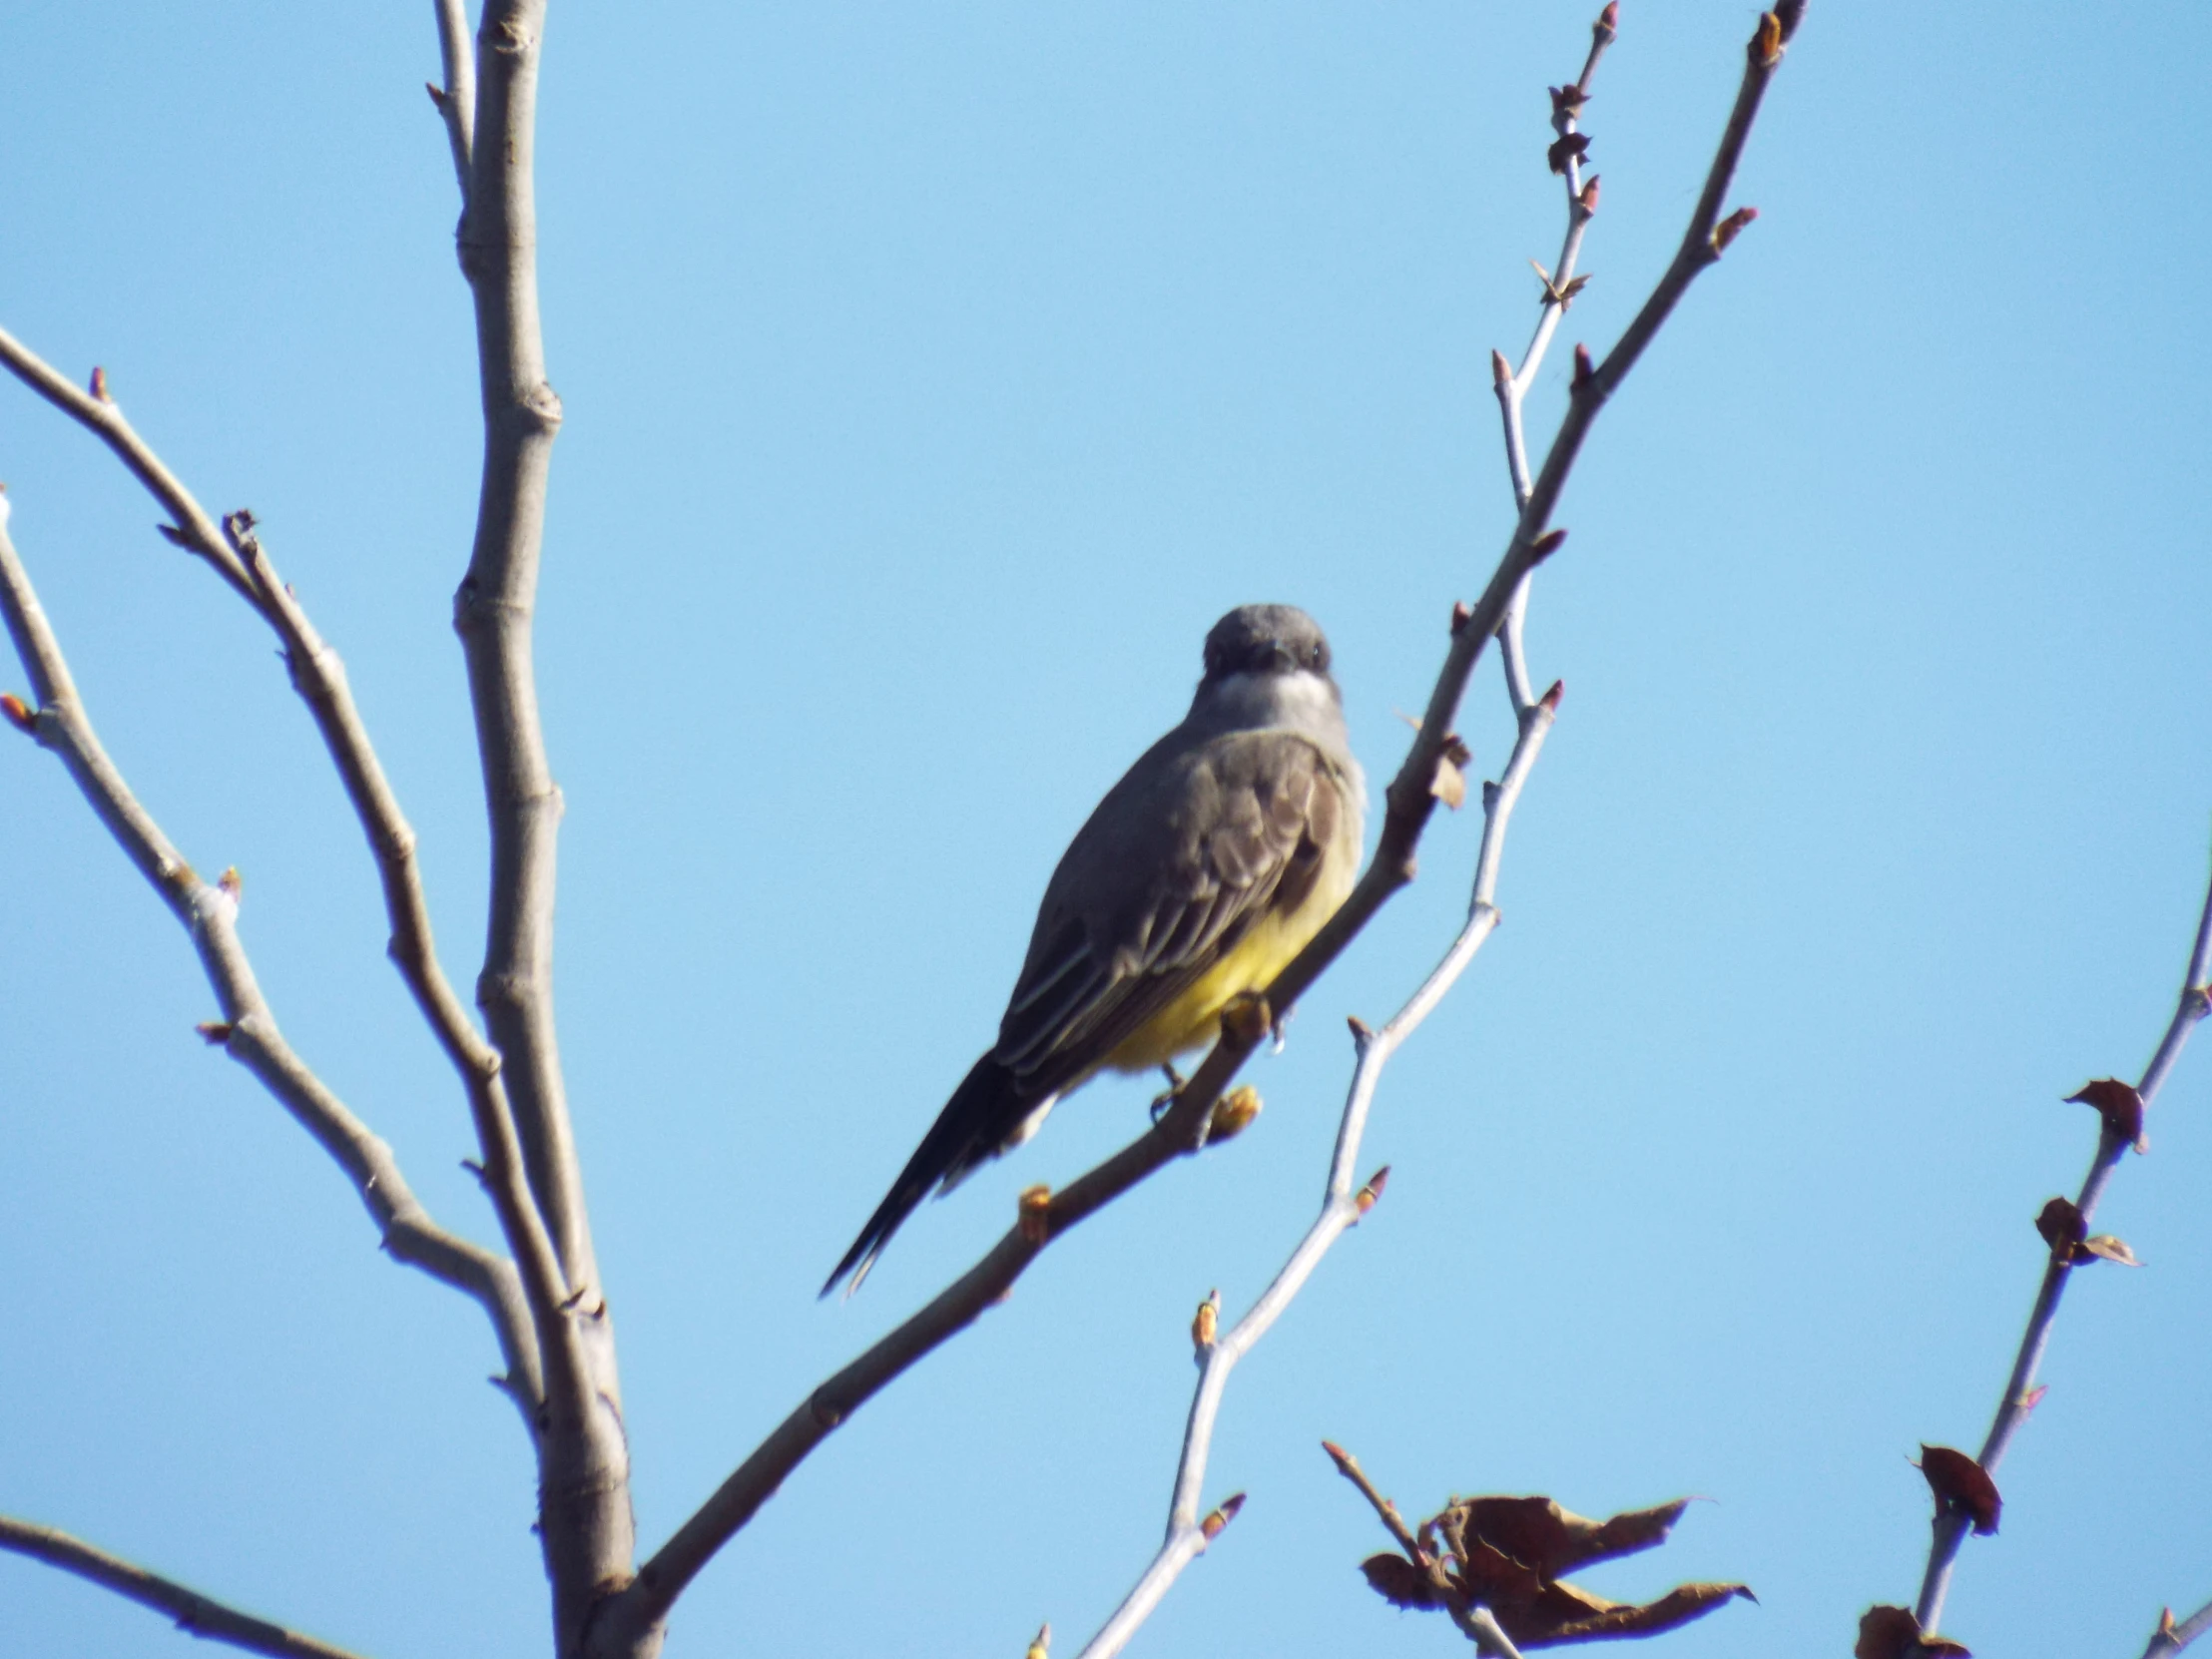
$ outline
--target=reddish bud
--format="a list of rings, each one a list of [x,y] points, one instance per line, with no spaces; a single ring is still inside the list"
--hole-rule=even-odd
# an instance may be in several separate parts
[[[1233,1495],[1205,1517],[1200,1524],[1203,1536],[1209,1542],[1218,1536],[1237,1515],[1246,1500],[1246,1494],[1241,1492]]]
[[[1494,385],[1501,390],[1510,384],[1512,377],[1512,371],[1509,362],[1500,351],[1493,349],[1491,356],[1491,363]]]
[[[1531,565],[1538,564],[1549,558],[1568,539],[1568,531],[1563,528],[1555,528],[1540,536],[1531,546]]]
[[[1381,1198],[1385,1187],[1389,1173],[1389,1166],[1383,1166],[1374,1175],[1355,1197],[1355,1204],[1358,1215],[1365,1216]]]
[[[1595,214],[1599,201],[1599,176],[1593,174],[1586,182],[1578,199],[1581,210],[1586,216]]]
[[[104,367],[95,365],[90,378],[90,393],[97,400],[103,403],[112,403],[113,399],[109,387]]]
[[[1594,375],[1594,365],[1587,346],[1578,342],[1573,349],[1573,370],[1570,384],[1579,387],[1590,381]]]
[[[1558,710],[1563,697],[1563,680],[1556,680],[1539,701],[1539,706],[1555,714]]]
[[[2019,1407],[2023,1414],[2030,1412],[2039,1404],[2048,1391],[2047,1384],[2039,1384],[2019,1398]]]
[[[434,107],[442,114],[446,111],[448,101],[446,93],[433,83],[425,82],[425,90]]]
[[[1716,255],[1725,251],[1728,247],[1747,226],[1758,218],[1758,209],[1750,207],[1744,207],[1737,210],[1716,226],[1711,237],[1711,245]]]
[[[36,735],[36,717],[33,711],[21,700],[12,694],[0,694],[0,715],[4,715],[8,722],[26,735]]]
[[[211,1046],[220,1046],[228,1043],[236,1027],[228,1022],[200,1022],[195,1025],[194,1030]]]
[[[1618,0],[1609,0],[1593,26],[1593,35],[1595,43],[1602,46],[1610,44],[1618,38]]]
[[[1472,610],[1463,602],[1454,602],[1449,623],[1449,633],[1454,636],[1460,633],[1472,618]]]

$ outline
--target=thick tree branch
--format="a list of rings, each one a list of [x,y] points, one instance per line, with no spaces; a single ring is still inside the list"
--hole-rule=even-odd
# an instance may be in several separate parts
[[[640,1569],[634,1582],[605,1599],[593,1617],[588,1648],[595,1655],[627,1654],[659,1625],[684,1588],[819,1443],[874,1393],[1001,1299],[1044,1246],[1170,1162],[1203,1148],[1214,1105],[1267,1033],[1267,1019],[1231,1016],[1220,1039],[1151,1130],[1021,1217],[989,1253],[930,1303],[818,1387],[755,1449]],[[1459,704],[1484,642],[1501,628],[1522,578],[1563,539],[1545,530],[1589,427],[1697,274],[1720,257],[1713,241],[1718,209],[1756,112],[1804,6],[1786,2],[1782,14],[1764,13],[1752,42],[1738,98],[1681,252],[1602,368],[1576,379],[1565,418],[1498,565],[1473,609],[1455,613],[1450,647],[1405,760],[1385,793],[1386,811],[1378,852],[1347,901],[1267,990],[1263,1012],[1287,1012],[1394,892],[1414,877],[1416,845],[1435,805],[1434,791]]]
[[[596,1600],[631,1579],[635,1538],[612,1324],[599,1283],[555,1038],[552,980],[556,834],[562,800],[549,768],[539,713],[531,645],[551,449],[562,411],[546,376],[536,275],[533,130],[546,0],[485,0],[476,43],[476,100],[457,254],[474,302],[485,441],[472,559],[455,595],[454,621],[466,659],[490,829],[490,895],[486,955],[476,992],[510,1103],[528,1184],[568,1289],[566,1332],[580,1347],[576,1377],[548,1376],[548,1407],[540,1457],[540,1535],[553,1594],[556,1649],[564,1658],[579,1651]],[[659,1643],[656,1630],[630,1651],[647,1654]]]
[[[0,1548],[34,1558],[107,1588],[128,1599],[169,1616],[188,1634],[279,1659],[359,1659],[349,1651],[237,1610],[59,1530],[0,1515]]]
[[[2036,1376],[2073,1263],[2066,1253],[2053,1249],[1998,1407],[1977,1459],[1984,1472],[1993,1473],[2034,1401]],[[2212,1009],[2212,886],[2207,894],[2174,1014],[2135,1091],[2146,1110],[2171,1071],[2196,1024]],[[1959,1506],[1939,1503],[1933,1523],[1933,1540],[1916,1614],[1923,1631],[1936,1630],[1955,1560],[1971,1521]],[[2101,1114],[2098,1146],[2074,1206],[2086,1226],[2119,1163],[2135,1139],[2116,1130],[2111,1119]]]
[[[8,534],[9,503],[0,495],[0,612],[39,703],[23,715],[38,743],[59,755],[92,808],[191,935],[223,1016],[204,1031],[251,1071],[325,1149],[352,1181],[391,1255],[476,1298],[490,1317],[508,1369],[503,1382],[530,1418],[543,1391],[538,1350],[515,1267],[434,1225],[409,1189],[388,1146],[368,1130],[287,1046],[260,989],[237,930],[236,888],[203,880],[181,856],[129,789],[101,745],[79,698],[62,652]]]

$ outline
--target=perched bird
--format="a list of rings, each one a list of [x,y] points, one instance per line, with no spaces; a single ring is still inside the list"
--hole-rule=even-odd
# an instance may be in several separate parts
[[[1265,986],[1318,931],[1353,888],[1362,846],[1365,783],[1349,744],[1328,643],[1312,617],[1289,605],[1246,605],[1221,618],[1204,641],[1204,675],[1185,719],[1147,751],[1099,804],[1064,853],[1045,891],[1023,966],[992,1046],[970,1069],[822,1291],[825,1296],[849,1274],[855,1290],[891,1236],[933,1187],[947,1191],[980,1165],[1030,1138],[1056,1101],[1102,1069],[1141,1072],[1212,1041],[1222,1009],[1242,993]]]

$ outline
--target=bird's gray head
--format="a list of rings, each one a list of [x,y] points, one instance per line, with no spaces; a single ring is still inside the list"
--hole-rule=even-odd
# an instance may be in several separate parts
[[[1215,684],[1237,674],[1278,675],[1303,671],[1328,678],[1332,657],[1325,635],[1311,616],[1294,606],[1257,604],[1240,607],[1223,616],[1210,631],[1204,645],[1205,681]]]
[[[1288,605],[1244,605],[1224,616],[1208,634],[1204,648],[1205,675],[1194,698],[1190,720],[1217,731],[1286,727],[1299,730],[1339,750],[1345,745],[1341,697],[1331,673],[1331,648],[1317,623],[1306,612]]]

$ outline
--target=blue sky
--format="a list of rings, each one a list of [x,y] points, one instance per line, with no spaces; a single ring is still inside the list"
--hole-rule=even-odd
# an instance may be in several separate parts
[[[1208,1489],[1253,1497],[1132,1649],[1149,1655],[1458,1651],[1442,1620],[1386,1610],[1355,1570],[1384,1539],[1315,1444],[1340,1439],[1410,1509],[1459,1491],[1544,1491],[1589,1514],[1700,1493],[1667,1551],[1589,1576],[1609,1596],[1740,1577],[1762,1596],[1665,1641],[1684,1657],[1845,1650],[1868,1602],[1911,1599],[1928,1538],[1918,1442],[1979,1443],[2040,1268],[2034,1211],[2081,1177],[2094,1120],[2059,1096],[2142,1065],[2171,1011],[2212,832],[2203,197],[2202,8],[1817,5],[1769,102],[1735,195],[1763,211],[1608,409],[1559,513],[1574,538],[1538,579],[1529,652],[1568,694],[1507,849],[1497,939],[1388,1075],[1369,1145],[1393,1185],[1233,1382]],[[543,281],[552,376],[563,398],[538,646],[563,829],[561,1037],[622,1349],[643,1537],[660,1539],[810,1386],[978,1254],[1030,1181],[1064,1182],[1135,1131],[1150,1084],[1097,1084],[1028,1148],[914,1219],[856,1301],[818,1307],[813,1291],[994,1025],[1049,867],[1097,795],[1183,707],[1208,623],[1242,600],[1300,602],[1331,630],[1360,754],[1386,775],[1436,667],[1449,603],[1480,588],[1511,521],[1485,359],[1524,340],[1560,231],[1542,89],[1579,68],[1590,6],[1471,4],[554,8],[542,101]],[[371,1655],[544,1651],[528,1460],[474,1310],[384,1260],[344,1183],[277,1108],[191,1032],[213,1009],[185,942],[47,756],[0,742],[0,1249],[13,1299],[0,1352],[0,1503]],[[129,414],[213,510],[246,505],[349,672],[424,850],[447,968],[466,984],[481,940],[484,833],[450,605],[475,502],[474,376],[427,5],[324,15],[246,5],[16,8],[0,19],[0,322],[73,373],[103,362]],[[1052,1250],[1001,1309],[841,1430],[680,1605],[671,1653],[1012,1653],[1047,1616],[1074,1652],[1154,1548],[1189,1390],[1188,1315],[1211,1285],[1241,1309],[1310,1218],[1350,1062],[1342,1017],[1382,1018],[1423,973],[1463,906],[1476,823],[1438,822],[1420,877],[1307,1001],[1247,1138],[1159,1179]],[[150,529],[156,509],[90,438],[0,385],[0,457],[16,533],[111,750],[190,858],[246,874],[245,938],[291,1041],[392,1144],[435,1215],[488,1239],[462,1102],[387,964],[373,870],[262,625]],[[2044,1374],[2052,1389],[2003,1466],[2004,1530],[1969,1546],[1944,1627],[1982,1652],[2136,1653],[2160,1605],[2212,1597],[2204,1374],[2212,1353],[2212,1051],[2188,1055],[2099,1218],[2150,1264],[2078,1276]],[[1674,246],[1729,102],[1751,7],[1631,5],[1587,116],[1605,195],[1564,338],[1609,343]],[[155,1616],[10,1557],[0,1607],[22,1650],[115,1659],[184,1651]],[[1492,663],[1462,722],[1485,772],[1510,740]],[[1531,401],[1539,433],[1561,403],[1563,352]]]

